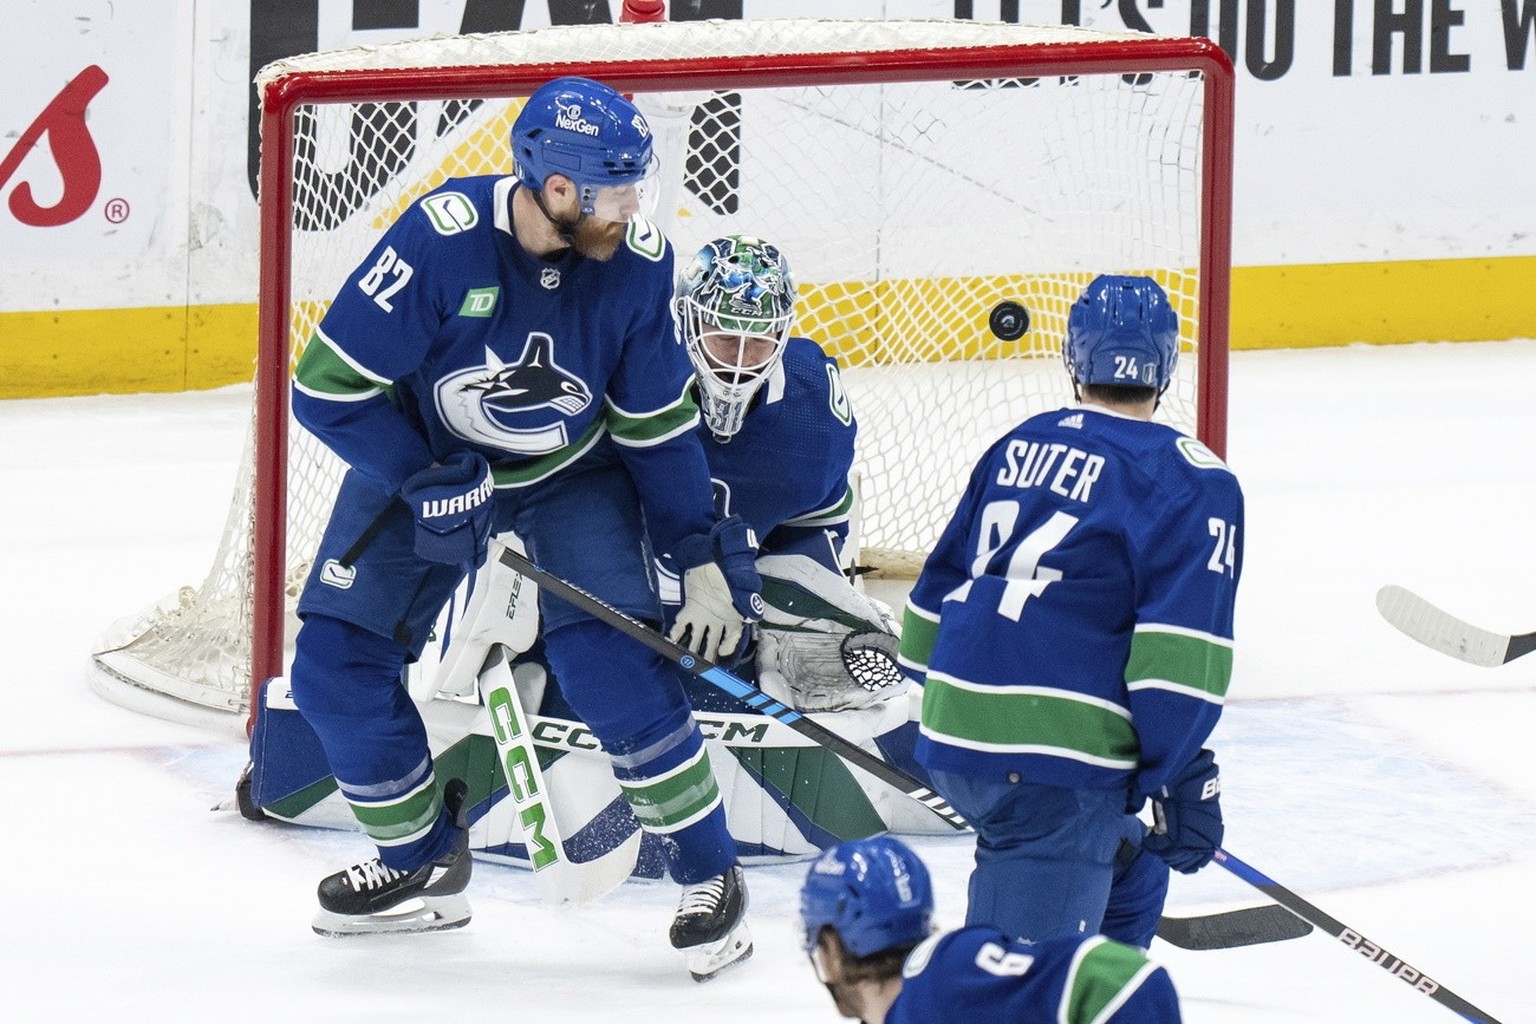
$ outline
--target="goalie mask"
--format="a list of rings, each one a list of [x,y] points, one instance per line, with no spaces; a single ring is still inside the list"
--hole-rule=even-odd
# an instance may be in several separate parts
[[[634,215],[651,216],[658,196],[657,165],[651,131],[643,115],[628,99],[602,83],[579,77],[563,77],[544,84],[529,97],[512,128],[511,139],[517,180],[537,194],[551,175],[562,174],[579,188],[581,214],[613,222],[628,222]]]
[[[1115,385],[1154,388],[1160,395],[1171,380],[1178,355],[1179,322],[1163,289],[1150,277],[1101,275],[1090,283],[1070,310],[1062,357],[1075,384]]]
[[[713,240],[701,248],[680,275],[675,306],[682,334],[699,383],[701,412],[708,428],[718,439],[727,440],[739,431],[753,397],[780,364],[792,321],[795,288],[787,258],[772,244],[747,236],[734,235]]]

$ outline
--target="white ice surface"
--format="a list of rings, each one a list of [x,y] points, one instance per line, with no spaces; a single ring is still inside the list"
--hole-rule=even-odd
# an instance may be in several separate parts
[[[676,892],[668,883],[632,883],[587,909],[558,911],[539,904],[526,872],[479,864],[470,890],[476,917],[465,930],[425,936],[325,941],[309,932],[316,880],[366,852],[354,835],[252,823],[222,809],[246,752],[234,734],[170,724],[105,703],[89,689],[91,641],[112,621],[205,574],[223,523],[248,412],[248,391],[0,402],[0,665],[0,800],[0,1016],[9,1021],[218,1021],[645,1020],[706,1024],[837,1019],[796,944],[797,866],[750,871],[755,960],[708,985],[692,984],[664,938]],[[1536,341],[1236,354],[1232,365],[1230,460],[1249,498],[1234,684],[1214,742],[1224,768],[1228,849],[1507,1024],[1536,1020],[1536,999],[1520,975],[1536,905],[1536,656],[1492,670],[1465,666],[1407,640],[1377,618],[1372,597],[1381,583],[1396,582],[1489,629],[1536,630],[1536,459]],[[1153,947],[1174,974],[1190,1023],[1438,1022],[1455,1014],[1320,933],[1290,942],[1213,953]],[[957,836],[914,841],[934,868],[942,924],[960,922],[971,841]],[[1174,883],[1172,914],[1251,905],[1257,894],[1216,866]]]

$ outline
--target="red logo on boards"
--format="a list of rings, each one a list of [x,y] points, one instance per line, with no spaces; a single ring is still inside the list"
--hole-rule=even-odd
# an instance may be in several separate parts
[[[10,151],[0,161],[0,190],[5,189],[23,160],[46,135],[48,148],[63,180],[62,196],[52,206],[42,206],[35,200],[31,184],[23,179],[10,193],[7,203],[11,213],[23,224],[39,227],[57,226],[75,220],[89,208],[96,198],[101,180],[101,160],[85,121],[87,106],[108,81],[108,76],[99,66],[92,65],[85,68],[61,90],[21,135]]]

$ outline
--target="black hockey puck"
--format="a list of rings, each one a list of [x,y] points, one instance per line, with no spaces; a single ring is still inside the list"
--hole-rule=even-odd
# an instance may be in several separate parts
[[[1029,329],[1030,319],[1027,310],[1018,302],[1011,300],[1005,300],[998,303],[991,312],[989,318],[989,328],[995,336],[1004,341],[1013,341],[1023,336]]]

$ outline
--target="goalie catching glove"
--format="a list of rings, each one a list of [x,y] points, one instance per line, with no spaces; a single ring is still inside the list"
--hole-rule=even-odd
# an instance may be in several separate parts
[[[756,564],[762,577],[765,611],[759,631],[756,658],[759,685],[767,692],[798,710],[817,711],[850,710],[874,706],[905,690],[905,680],[896,664],[897,638],[894,618],[887,607],[855,589],[847,578],[804,554],[776,553],[762,556]]]
[[[401,487],[400,495],[410,508],[416,520],[414,548],[417,555],[431,561],[460,566],[469,572],[484,560],[494,517],[494,485],[487,460],[475,451],[460,451],[445,457],[441,463],[415,473]]]
[[[1161,858],[1173,869],[1182,873],[1190,874],[1209,863],[1225,836],[1220,803],[1219,769],[1210,750],[1203,748],[1171,784],[1152,796],[1155,827],[1143,840],[1143,848]]]
[[[743,638],[745,622],[761,619],[764,609],[760,594],[762,582],[755,566],[757,541],[750,527],[738,516],[730,516],[715,524],[708,534],[695,534],[680,541],[671,554],[681,574],[682,603],[668,637],[695,654],[716,662],[735,656]]]

